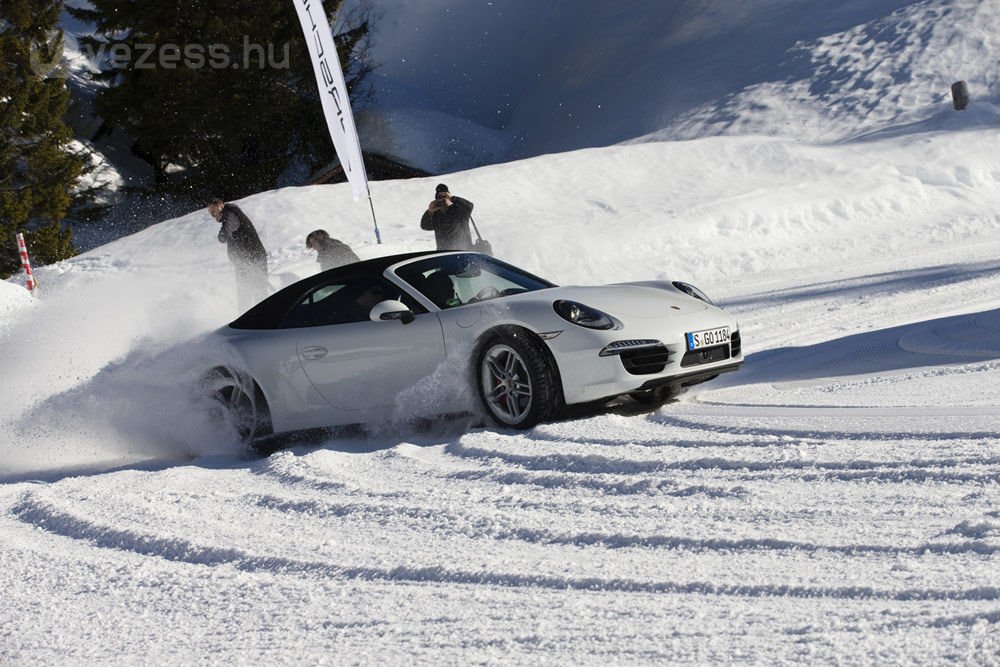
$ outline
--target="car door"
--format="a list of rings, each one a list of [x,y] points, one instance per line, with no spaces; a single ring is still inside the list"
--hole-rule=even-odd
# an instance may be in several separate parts
[[[345,280],[343,286],[331,285],[315,290],[311,305],[315,325],[301,328],[297,343],[297,353],[307,376],[320,394],[334,407],[344,410],[365,410],[391,407],[399,394],[432,374],[445,361],[445,347],[441,325],[435,313],[419,313],[407,325],[398,320],[372,321],[366,317],[371,305],[359,307],[351,297],[364,292],[374,284],[370,278],[365,278],[363,286],[350,279]],[[374,288],[382,290],[373,302],[385,297],[399,298],[398,288],[380,279]]]
[[[304,330],[298,341],[298,353],[307,376],[323,397],[337,408],[348,410],[362,410],[392,406],[399,394],[432,374],[445,359],[445,350],[441,327],[436,314],[426,313],[415,317],[413,321],[404,325],[398,320],[374,322],[368,321],[329,325]]]

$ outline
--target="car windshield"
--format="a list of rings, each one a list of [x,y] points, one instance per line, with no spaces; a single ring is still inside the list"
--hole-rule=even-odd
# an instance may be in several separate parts
[[[397,269],[395,273],[440,308],[444,309],[501,297],[553,287],[552,283],[489,256],[469,253],[437,256],[412,262]]]

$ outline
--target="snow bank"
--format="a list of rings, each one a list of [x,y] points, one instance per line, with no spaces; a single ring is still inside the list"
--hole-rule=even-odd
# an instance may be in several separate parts
[[[17,282],[19,278],[13,278],[9,281],[0,281],[0,334],[11,325],[17,313],[31,305],[33,301],[31,293],[23,286],[23,282]]]

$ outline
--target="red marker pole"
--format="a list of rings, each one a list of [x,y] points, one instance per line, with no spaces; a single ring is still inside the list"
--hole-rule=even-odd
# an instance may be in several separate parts
[[[26,283],[26,288],[34,295],[37,288],[37,284],[34,279],[23,235],[22,233],[17,233],[16,237],[22,266],[27,278]]]

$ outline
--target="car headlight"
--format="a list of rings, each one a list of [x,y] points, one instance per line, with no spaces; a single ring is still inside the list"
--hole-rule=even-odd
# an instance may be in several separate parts
[[[553,303],[553,308],[560,317],[574,324],[587,328],[605,330],[615,328],[615,323],[608,314],[577,302],[564,300],[558,300]]]
[[[711,305],[715,305],[713,301],[703,292],[695,286],[679,281],[673,281],[672,284],[675,288],[690,296],[703,301]]]

